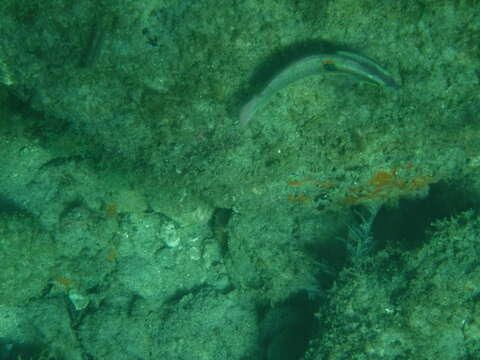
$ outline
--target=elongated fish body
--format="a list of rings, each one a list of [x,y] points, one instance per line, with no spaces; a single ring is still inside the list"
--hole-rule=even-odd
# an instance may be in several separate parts
[[[254,96],[248,103],[243,106],[240,113],[240,125],[246,125],[251,120],[256,111],[265,105],[276,92],[294,82],[303,78],[321,73],[323,55],[319,55],[317,56],[310,56],[295,62],[289,65],[270,81],[266,86],[259,94]]]
[[[335,69],[340,72],[353,75],[357,77],[361,80],[375,84],[398,89],[399,86],[388,72],[369,58],[354,53],[343,51],[338,51],[336,54],[335,59],[333,59]]]
[[[289,65],[270,81],[263,90],[242,107],[240,114],[240,124],[245,125],[249,123],[255,113],[263,107],[270,99],[273,95],[283,88],[294,82],[309,76],[330,73],[335,73],[351,75],[362,81],[394,88],[398,88],[397,84],[389,74],[381,67],[371,60],[360,55],[344,51],[340,51],[333,54],[325,54],[313,55],[297,61]]]

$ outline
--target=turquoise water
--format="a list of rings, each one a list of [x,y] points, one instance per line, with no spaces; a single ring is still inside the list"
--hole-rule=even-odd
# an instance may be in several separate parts
[[[479,241],[479,166],[480,4],[472,0],[442,1],[229,1],[116,1],[86,2],[5,0],[0,13],[0,203],[0,359],[226,359],[230,360],[369,359],[477,359],[480,352],[478,296],[480,289]],[[321,70],[271,86],[292,63],[321,54]],[[241,108],[268,93],[249,125],[240,127]]]

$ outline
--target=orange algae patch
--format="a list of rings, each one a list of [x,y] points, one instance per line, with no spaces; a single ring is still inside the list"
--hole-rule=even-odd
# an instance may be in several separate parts
[[[336,185],[330,182],[326,182],[322,183],[310,178],[308,178],[301,180],[291,180],[287,181],[287,185],[293,187],[306,187],[310,189],[315,188],[323,188],[328,189],[332,188]],[[287,194],[287,200],[291,202],[302,203],[308,202],[312,199],[304,194]]]
[[[290,186],[303,186],[304,184],[303,182],[295,180],[291,180],[286,183]]]
[[[314,204],[314,198],[318,188],[321,188],[329,192],[336,186],[334,182],[320,182],[310,178],[306,178],[302,180],[291,179],[287,181],[287,185],[291,187],[305,187],[308,194],[313,195],[309,197],[305,194],[293,193],[287,195],[287,200],[291,202],[300,203],[310,203]]]
[[[73,287],[74,283],[73,281],[67,278],[61,277],[62,276],[57,276],[53,278],[54,281],[62,285],[64,288],[69,289],[72,287]]]
[[[370,180],[364,185],[358,186],[351,189],[348,196],[343,201],[344,203],[352,205],[366,202],[370,200],[387,200],[400,197],[400,196],[417,191],[434,182],[434,178],[430,176],[418,176],[408,179],[408,177],[401,177],[399,174],[399,170],[410,170],[414,165],[408,164],[407,166],[394,168],[389,171],[381,170],[374,173]]]
[[[116,217],[118,214],[118,209],[117,205],[112,203],[113,204],[110,204],[106,205],[105,210],[105,214],[109,217]]]
[[[118,256],[118,253],[116,248],[111,248],[109,252],[107,253],[106,258],[108,261],[112,262],[116,260]]]
[[[379,186],[390,183],[395,180],[394,179],[394,174],[391,172],[381,171],[377,171],[379,172],[375,173],[369,183],[370,185]]]
[[[294,195],[290,194],[291,195],[288,195],[287,199],[292,202],[305,202],[309,200],[309,198],[303,194],[298,195]]]

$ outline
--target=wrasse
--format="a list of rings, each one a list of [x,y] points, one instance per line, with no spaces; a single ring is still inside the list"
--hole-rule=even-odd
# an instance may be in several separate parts
[[[240,112],[240,125],[244,126],[249,123],[255,113],[265,105],[273,95],[283,88],[296,81],[309,76],[332,73],[345,74],[350,75],[362,81],[397,89],[399,86],[387,71],[373,61],[363,56],[354,53],[343,51],[339,51],[333,54],[319,54],[306,57],[291,64],[284,69],[268,83],[264,89],[243,106]]]

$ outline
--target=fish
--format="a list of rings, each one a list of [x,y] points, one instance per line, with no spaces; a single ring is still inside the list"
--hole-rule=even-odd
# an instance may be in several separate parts
[[[239,116],[239,122],[241,126],[245,126],[251,121],[253,117],[262,107],[266,105],[273,95],[290,84],[306,77],[323,74],[343,74],[352,76],[360,81],[396,89],[400,87],[391,75],[379,65],[372,60],[364,56],[352,52],[344,51],[338,51],[332,54],[321,54],[311,55],[296,61],[289,65],[277,75],[265,86],[261,92],[254,96],[241,108]]]

